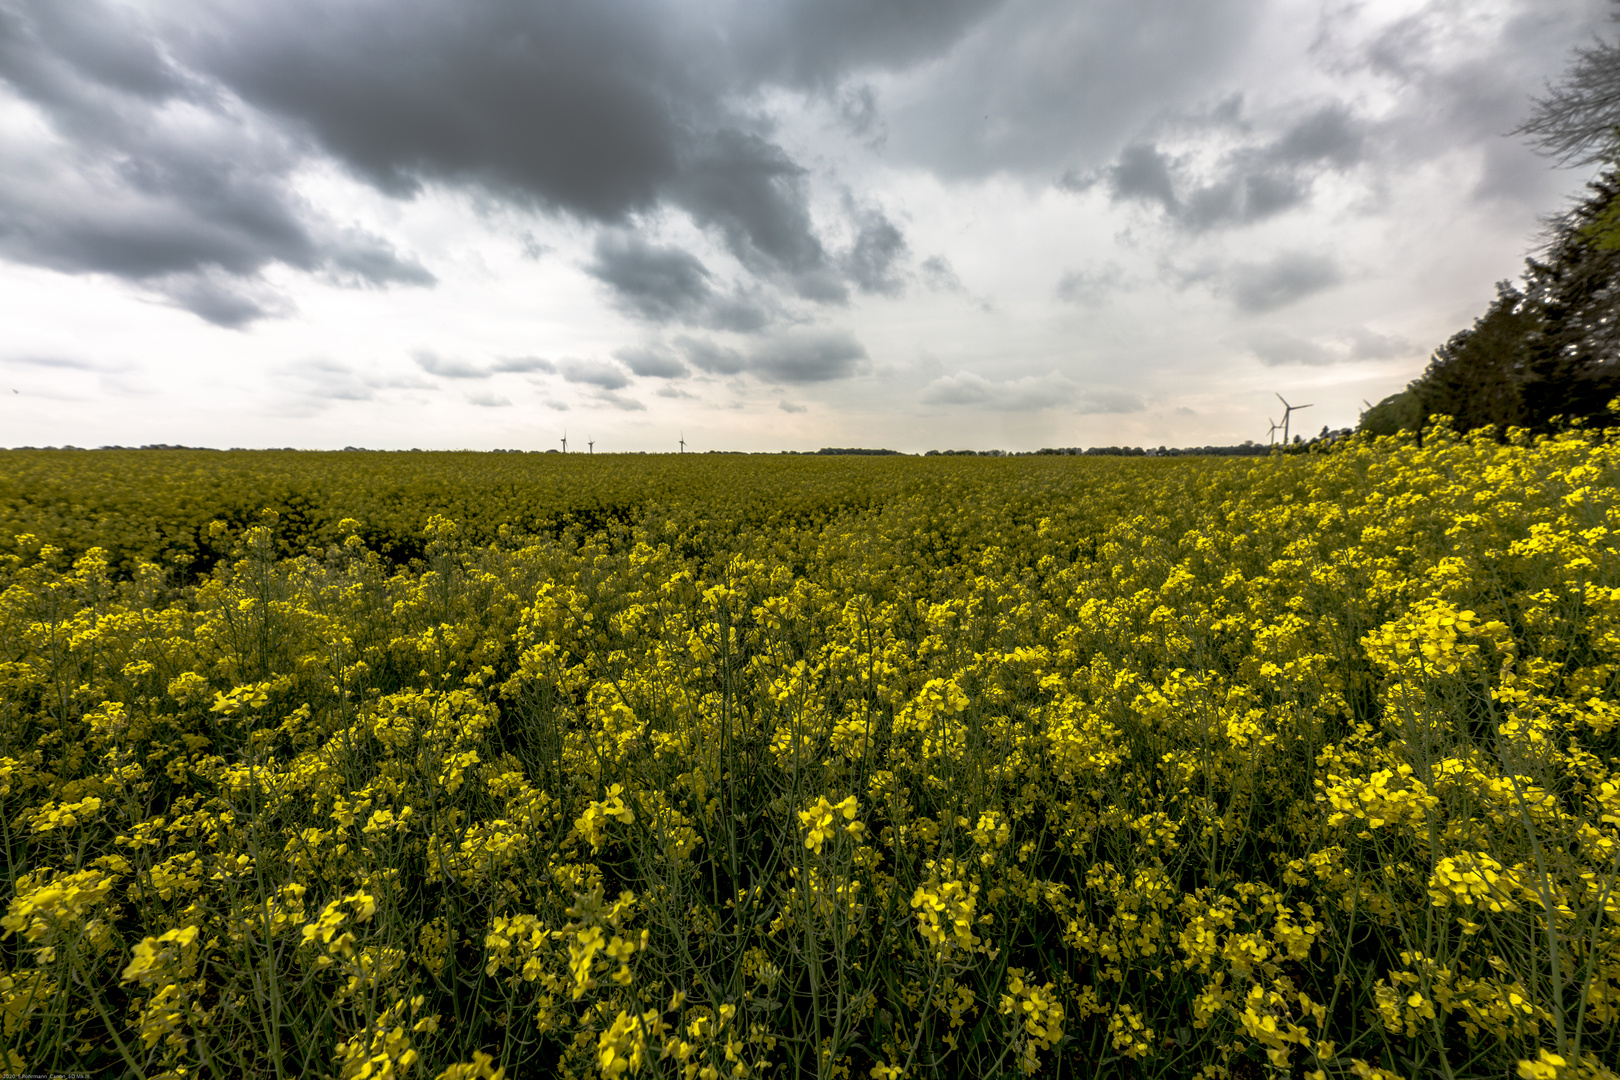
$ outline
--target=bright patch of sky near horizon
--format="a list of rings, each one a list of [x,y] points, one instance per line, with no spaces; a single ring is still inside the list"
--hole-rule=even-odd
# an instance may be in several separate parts
[[[1281,394],[1311,404],[1294,430],[1341,426],[1419,373],[1432,349],[1483,311],[1498,279],[1517,277],[1539,227],[1590,175],[1554,168],[1509,134],[1576,47],[1611,29],[1604,0],[1301,2],[1297,0],[791,0],[502,4],[492,0],[300,0],[228,3],[0,0],[0,445],[180,443],[219,446],[550,448],[672,450],[683,433],[690,449],[961,448],[1232,443],[1265,438]]]

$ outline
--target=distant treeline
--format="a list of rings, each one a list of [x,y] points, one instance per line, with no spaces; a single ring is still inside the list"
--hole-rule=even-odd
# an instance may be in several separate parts
[[[1040,455],[1161,456],[1265,456],[1272,447],[1250,441],[1239,445],[1174,448],[1162,446],[1154,448],[1108,446],[1085,448],[1043,448],[1033,453]]]
[[[1109,446],[1083,448],[1079,447],[1043,448],[1036,451],[1009,451],[1001,449],[974,450],[966,449],[926,451],[922,456],[971,456],[975,457],[1064,456],[1263,456],[1276,447],[1250,441],[1239,445],[1176,448],[1162,446],[1155,448]],[[784,450],[778,454],[808,456],[846,455],[869,456],[913,456],[893,449],[837,448],[828,447],[813,452]],[[95,448],[110,451],[139,450],[181,450],[221,452],[212,448],[165,444],[147,444],[138,447],[111,445]],[[1296,438],[1293,450],[1351,433],[1349,429],[1330,432],[1324,428],[1322,434],[1308,443]],[[25,446],[12,448],[18,450],[82,450],[86,448],[70,445],[41,447]],[[528,451],[513,449],[497,449],[484,452],[517,454],[530,453],[559,454],[557,449],[553,448],[542,451]],[[375,452],[362,447],[345,446],[343,452]],[[745,451],[707,450],[706,454],[741,454]],[[278,451],[291,452],[298,448],[282,447]],[[231,452],[240,452],[245,448],[233,447]],[[409,452],[420,453],[420,448],[412,448]],[[632,453],[647,454],[646,450]]]

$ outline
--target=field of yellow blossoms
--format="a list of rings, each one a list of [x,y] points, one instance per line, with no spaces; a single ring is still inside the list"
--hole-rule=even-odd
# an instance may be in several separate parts
[[[143,1077],[528,1078],[1444,1077],[1613,1078],[1620,1058],[1620,442],[1577,430],[1551,437],[1461,438],[1437,427],[1424,438],[1347,439],[1330,452],[1254,459],[924,458],[0,451],[0,833],[7,868],[0,948],[0,1071]]]

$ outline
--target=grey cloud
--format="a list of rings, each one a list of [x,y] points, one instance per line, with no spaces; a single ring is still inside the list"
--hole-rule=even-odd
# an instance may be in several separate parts
[[[513,404],[508,398],[490,393],[467,395],[466,400],[471,404],[482,407],[509,407]]]
[[[429,351],[418,351],[413,358],[418,366],[429,373],[441,377],[455,379],[484,379],[490,376],[491,370],[460,360],[442,358]]]
[[[1228,224],[1245,224],[1265,219],[1304,203],[1307,193],[1306,186],[1299,178],[1273,172],[1259,171],[1225,178],[1194,190],[1174,215],[1179,223],[1195,231],[1201,231]]]
[[[1030,412],[1056,408],[1079,414],[1124,413],[1140,411],[1145,407],[1138,395],[1118,390],[1084,388],[1056,371],[1043,376],[1028,376],[1013,380],[993,381],[971,372],[961,372],[936,379],[924,388],[920,399],[924,404],[981,408],[999,411]]]
[[[683,336],[676,339],[675,343],[683,352],[687,361],[700,370],[717,375],[738,375],[748,367],[747,361],[739,352],[704,339],[695,339]]]
[[[719,236],[742,265],[812,303],[844,303],[848,293],[810,218],[805,168],[773,140],[769,123],[745,108],[762,90],[784,86],[842,96],[847,121],[869,139],[880,134],[882,121],[871,85],[854,80],[866,72],[898,70],[933,59],[1004,4],[1004,0],[962,0],[919,6],[912,0],[788,0],[764,5],[729,2],[694,10],[645,0],[613,0],[583,5],[554,0],[518,5],[492,0],[416,0],[412,2],[291,0],[277,7],[208,5],[172,20],[169,35],[188,62],[251,103],[297,124],[322,147],[383,190],[407,197],[429,180],[469,186],[596,223],[620,225],[660,206],[676,206]],[[859,287],[887,286],[889,279],[861,260]],[[697,288],[690,274],[671,301],[683,312]],[[707,325],[741,328],[721,313]]]
[[[703,371],[717,375],[735,375],[747,372],[767,382],[788,383],[808,383],[848,378],[867,366],[867,351],[852,334],[845,330],[801,330],[780,334],[757,345],[747,354],[705,339],[681,337],[674,341],[689,363]]]
[[[284,302],[267,301],[260,272],[275,262],[343,284],[432,284],[432,275],[378,238],[333,224],[304,202],[289,185],[302,154],[292,138],[246,122],[200,79],[174,66],[165,44],[136,10],[93,2],[69,5],[20,0],[0,14],[0,81],[37,107],[58,142],[43,141],[18,128],[0,136],[8,167],[0,177],[0,256],[69,273],[106,273],[137,283],[219,325],[234,327],[290,309]]]
[[[1244,349],[1269,366],[1300,365],[1321,366],[1348,361],[1385,359],[1410,353],[1410,344],[1399,336],[1381,334],[1366,327],[1356,327],[1332,336],[1327,343],[1302,337],[1272,328],[1262,328],[1248,335],[1240,344]]]
[[[65,103],[87,97],[86,81],[154,102],[187,95],[188,82],[162,54],[135,12],[114,10],[94,3],[62,4],[25,4],[26,10],[0,11],[0,49],[7,81],[30,88],[35,95]],[[54,65],[45,59],[47,52],[57,61]]]
[[[1092,269],[1067,271],[1059,280],[1056,290],[1057,297],[1067,302],[1084,306],[1096,306],[1125,285],[1125,272],[1118,264],[1110,262]]]
[[[1485,155],[1478,183],[1465,193],[1478,200],[1503,200],[1541,209],[1565,183],[1548,169],[1527,167],[1526,157],[1502,136],[1523,124],[1530,111],[1529,98],[1544,89],[1547,78],[1564,67],[1570,45],[1593,36],[1613,8],[1599,0],[1575,0],[1566,4],[1523,2],[1510,6],[1505,18],[1462,19],[1454,4],[1430,3],[1395,21],[1362,31],[1349,4],[1324,23],[1315,51],[1323,65],[1345,71],[1373,71],[1386,79],[1398,105],[1369,130],[1364,155],[1383,158],[1386,167],[1409,169],[1461,149]]]
[[[846,89],[840,96],[837,105],[838,116],[845,128],[854,136],[874,148],[880,148],[887,139],[887,127],[880,114],[875,91],[870,84],[863,83]]]
[[[1296,365],[1324,365],[1332,363],[1337,358],[1333,352],[1320,345],[1305,339],[1279,331],[1262,331],[1250,336],[1247,349],[1268,366]]]
[[[641,317],[660,321],[677,320],[692,322],[712,296],[711,274],[699,259],[685,251],[674,247],[652,245],[632,235],[603,234],[596,242],[593,262],[586,268],[588,273],[612,287],[623,306]]]
[[[1355,359],[1388,359],[1411,351],[1411,344],[1401,336],[1380,334],[1366,327],[1359,327],[1349,331],[1350,343],[1350,356]]]
[[[1240,311],[1252,314],[1265,313],[1287,306],[1341,282],[1344,273],[1330,256],[1295,251],[1284,252],[1265,262],[1243,262],[1235,264],[1226,271],[1223,288]]]
[[[6,357],[3,362],[8,365],[91,372],[96,372],[108,370],[104,365],[80,358],[55,356],[21,355]]]
[[[848,331],[828,331],[786,335],[761,345],[750,358],[749,369],[762,378],[772,381],[795,383],[827,381],[848,377],[856,373],[868,358],[865,348]]]
[[[782,274],[810,299],[822,295],[814,275],[826,262],[808,213],[802,168],[733,106],[734,99],[784,76],[754,61],[761,52],[781,52],[786,27],[768,17],[751,21],[745,11],[696,14],[641,0],[613,0],[584,6],[558,0],[522,5],[476,0],[396,4],[365,0],[335,7],[323,0],[293,0],[275,8],[243,5],[209,15],[202,31],[186,35],[188,58],[246,100],[296,121],[328,151],[385,191],[407,197],[429,180],[475,186],[525,203],[605,224],[624,224],[635,213],[672,202],[718,233],[737,257],[758,273]],[[829,55],[821,69],[832,73],[842,61]]]
[[[919,266],[923,282],[929,289],[946,292],[961,292],[966,291],[950,262],[943,256],[935,255],[925,259]]]
[[[778,403],[779,410],[790,413],[804,413],[808,412],[808,406],[801,404],[793,403],[783,400]]]
[[[592,399],[601,402],[621,411],[646,411],[646,406],[640,401],[617,394],[610,389],[603,389],[594,394]]]
[[[325,276],[334,283],[352,288],[385,286],[390,284],[428,286],[436,283],[436,277],[417,263],[398,254],[390,243],[357,230],[349,229],[341,232],[329,249],[324,266]]]
[[[701,223],[718,229],[734,256],[757,273],[785,272],[801,297],[822,301],[843,299],[840,295],[827,293],[825,251],[811,226],[804,179],[805,171],[779,147],[756,134],[726,127],[692,149],[676,188],[678,201]]]
[[[596,242],[593,260],[586,268],[587,272],[612,288],[618,305],[632,315],[655,322],[676,322],[742,333],[757,332],[772,323],[774,314],[758,297],[737,293],[723,296],[711,286],[712,274],[695,255],[673,246],[650,244],[633,234],[603,233]]]
[[[769,305],[752,295],[737,294],[728,296],[717,296],[711,302],[700,324],[712,329],[730,331],[738,333],[754,333],[764,330],[776,320],[777,315],[773,305]]]
[[[613,355],[628,366],[635,376],[665,379],[683,378],[689,374],[689,368],[667,350],[660,347],[633,347],[618,350]]]
[[[779,80],[803,88],[830,88],[848,71],[903,68],[937,56],[1005,4],[1000,0],[941,0],[921,5],[914,0],[788,0],[773,4],[741,3],[733,7],[739,61],[749,78],[766,82]]]
[[[902,232],[879,210],[872,210],[859,215],[860,227],[853,245],[844,260],[846,273],[862,292],[896,297],[903,289],[904,283],[897,271],[897,263],[906,253],[908,246]]]
[[[233,278],[218,271],[203,270],[198,272],[169,274],[142,282],[175,305],[211,323],[229,329],[239,329],[265,316],[286,314],[291,308],[289,303],[252,279]]]
[[[558,368],[565,380],[575,383],[593,385],[605,391],[617,390],[629,385],[629,378],[622,368],[612,362],[593,359],[566,358],[558,362]]]
[[[429,381],[406,374],[388,374],[362,370],[342,362],[317,357],[287,364],[276,373],[296,396],[292,410],[301,414],[317,411],[330,401],[371,401],[378,397],[379,392],[392,389],[430,389],[434,385]]]
[[[497,373],[554,373],[556,369],[551,361],[543,358],[530,356],[526,357],[505,357],[497,359],[491,366],[491,371]]]
[[[1179,201],[1175,194],[1171,160],[1151,145],[1133,144],[1123,150],[1118,161],[1106,171],[1111,195],[1116,202],[1131,199],[1147,202],[1157,203],[1172,214],[1179,210]]]
[[[1247,141],[1222,153],[1211,175],[1199,177],[1187,157],[1173,157],[1151,142],[1130,143],[1111,166],[1093,173],[1067,172],[1056,182],[1060,188],[1079,193],[1105,178],[1113,202],[1136,201],[1159,207],[1174,224],[1195,232],[1262,221],[1306,203],[1314,178],[1327,168],[1346,170],[1362,160],[1365,138],[1362,126],[1343,103],[1330,102],[1282,124],[1282,130],[1274,136],[1253,136],[1253,124],[1241,118],[1242,98],[1232,97],[1211,115],[1196,117],[1195,136],[1225,139],[1236,129]]]
[[[1208,0],[1198,3],[1143,4],[1140,0],[1089,0],[1085,3],[1008,3],[996,7],[933,62],[903,81],[902,88],[887,94],[888,155],[953,176],[985,176],[1005,171],[1047,176],[1079,161],[1089,164],[1104,159],[1157,116],[1221,78],[1269,7],[1258,0]]]
[[[1266,149],[1266,156],[1277,162],[1290,165],[1311,164],[1326,161],[1340,167],[1348,167],[1357,163],[1363,156],[1365,137],[1362,127],[1343,103],[1330,103],[1315,110],[1292,125],[1276,142]]]

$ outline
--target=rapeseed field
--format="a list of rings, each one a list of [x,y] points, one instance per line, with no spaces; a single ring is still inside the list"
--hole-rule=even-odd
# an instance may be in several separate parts
[[[0,452],[0,830],[9,874],[0,955],[0,1071],[162,1077],[518,1078],[1441,1077],[1613,1078],[1620,1030],[1620,504],[1620,443],[1590,432],[1463,438],[1439,425],[1423,438],[1350,439],[1327,453],[1251,459],[863,458]]]

